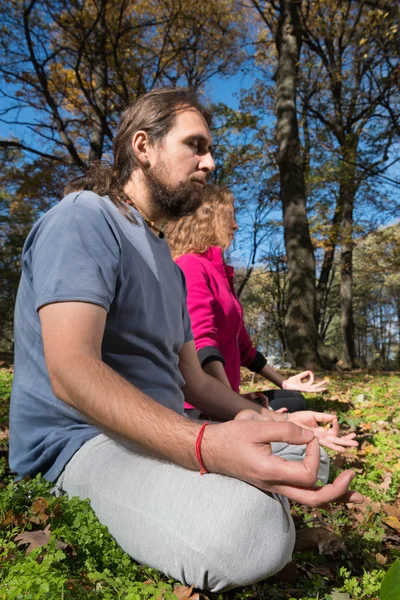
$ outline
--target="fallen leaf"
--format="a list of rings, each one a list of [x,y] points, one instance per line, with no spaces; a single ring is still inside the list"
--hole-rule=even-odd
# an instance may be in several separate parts
[[[380,484],[379,485],[380,488],[385,491],[389,490],[390,487],[392,482],[392,474],[390,473],[386,473],[383,477],[383,482]]]
[[[5,515],[3,519],[0,524],[0,529],[3,530],[10,526],[16,526],[22,528],[28,523],[28,519],[23,515],[14,514],[10,509]]]
[[[364,423],[363,425],[362,423],[361,429],[368,431],[372,430],[373,426],[371,423]]]
[[[25,544],[29,544],[26,550],[27,555],[31,552],[36,548],[44,546],[49,543],[51,535],[50,530],[50,524],[43,530],[33,531],[31,532],[27,531],[15,537],[16,542],[18,547]]]
[[[173,592],[178,599],[179,600],[188,600],[191,596],[193,590],[193,586],[187,587],[189,586],[175,586]]]
[[[33,502],[32,507],[32,511],[35,515],[36,514],[43,512],[48,508],[48,503],[46,499],[42,497],[39,497]]]
[[[353,509],[357,511],[365,512],[370,511],[377,514],[383,510],[382,508],[382,504],[380,502],[372,501],[371,497],[364,496],[363,502],[360,504],[356,504],[352,505]],[[369,482],[370,485],[374,482]]]
[[[325,555],[338,553],[337,552],[344,549],[344,544],[340,537],[333,532],[324,527],[315,527],[311,528],[305,528],[298,531],[296,539],[296,550],[301,551],[318,547],[319,553]]]
[[[400,521],[397,517],[393,516],[389,516],[385,518],[384,517],[383,522],[389,526],[393,529],[400,533]]]
[[[322,577],[326,577],[330,579],[333,579],[333,575],[331,570],[327,567],[322,565],[312,565],[310,568],[310,573],[313,575],[321,575]]]
[[[378,454],[381,452],[380,451],[377,447],[372,444],[367,443],[363,443],[361,449],[360,453],[361,455],[370,454]]]
[[[397,503],[397,505],[392,505],[384,504],[382,508],[386,513],[387,515],[395,517],[399,519],[400,519],[400,507]]]
[[[388,557],[384,556],[380,553],[377,553],[375,556],[377,563],[383,566],[387,565]]]

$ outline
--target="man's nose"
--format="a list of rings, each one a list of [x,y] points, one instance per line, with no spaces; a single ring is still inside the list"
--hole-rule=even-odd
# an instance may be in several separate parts
[[[199,164],[199,168],[202,170],[206,170],[208,172],[212,172],[216,169],[215,163],[212,156],[210,152],[203,156],[202,156]]]

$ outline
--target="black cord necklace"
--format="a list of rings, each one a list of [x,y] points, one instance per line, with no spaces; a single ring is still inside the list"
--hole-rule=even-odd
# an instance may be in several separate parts
[[[152,229],[158,233],[160,238],[164,238],[165,236],[163,230],[157,227],[153,221],[147,217],[141,209],[129,198],[129,199],[126,203],[134,208],[141,216],[144,221],[147,225],[148,227]]]

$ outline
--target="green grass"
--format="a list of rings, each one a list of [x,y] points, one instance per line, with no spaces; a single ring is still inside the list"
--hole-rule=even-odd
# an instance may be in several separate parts
[[[215,596],[219,600],[243,600],[250,598],[269,600],[377,600],[385,572],[400,554],[400,501],[399,490],[400,468],[400,374],[365,373],[330,374],[329,393],[309,400],[314,409],[336,411],[344,429],[356,429],[360,443],[359,451],[350,450],[341,455],[332,455],[332,477],[343,469],[354,468],[358,474],[352,486],[367,497],[362,507],[337,505],[330,512],[293,505],[292,511],[300,536],[293,563],[279,575],[263,583]],[[116,545],[104,526],[99,523],[87,502],[64,497],[57,499],[50,494],[50,484],[37,478],[15,484],[9,481],[4,457],[1,463],[3,486],[0,492],[0,599],[14,600],[21,599],[39,600],[48,599],[80,600],[88,598],[132,600],[174,598],[173,589],[179,583],[167,579],[155,571],[136,564]],[[7,415],[12,372],[0,368],[0,452],[5,453],[7,442]],[[249,378],[243,390],[265,388],[257,379],[251,387]],[[27,543],[32,539],[34,547],[37,534],[48,544],[33,548]],[[190,590],[176,590],[181,600],[186,600]],[[315,535],[319,534],[319,550]]]

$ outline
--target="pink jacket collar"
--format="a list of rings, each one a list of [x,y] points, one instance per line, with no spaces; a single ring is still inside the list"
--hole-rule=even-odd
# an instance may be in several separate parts
[[[223,252],[222,248],[217,246],[209,247],[206,252],[197,255],[203,257],[208,260],[221,272],[227,277],[229,284],[233,291],[234,270],[231,266],[226,264],[223,257]]]
[[[215,246],[208,248],[206,252],[200,254],[200,256],[202,256],[207,259],[211,262],[219,265],[223,265],[225,264],[223,258],[223,252],[222,248],[217,246]]]

